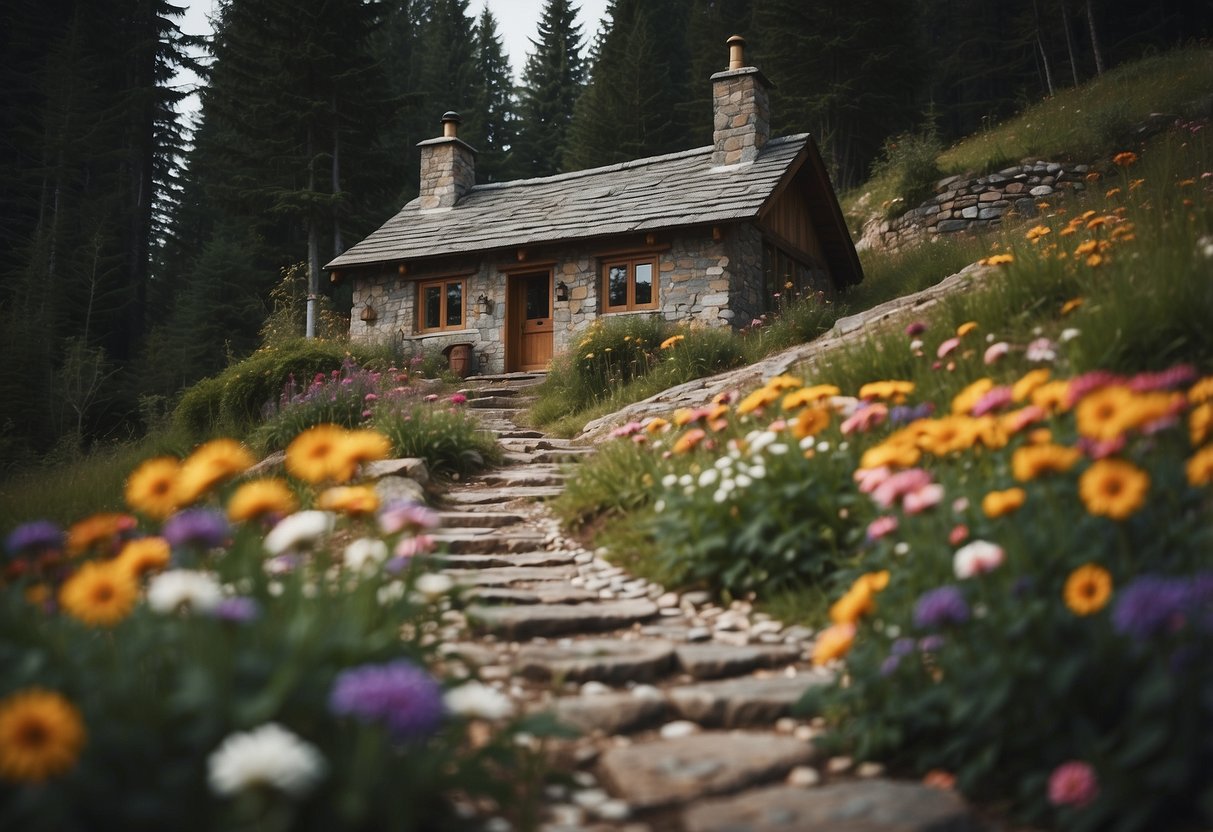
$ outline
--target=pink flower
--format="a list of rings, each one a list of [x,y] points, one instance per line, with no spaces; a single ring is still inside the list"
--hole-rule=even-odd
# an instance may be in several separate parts
[[[645,444],[647,441],[647,437],[642,434],[638,434],[631,436],[631,441],[636,444]]]
[[[932,483],[904,495],[902,505],[907,514],[918,514],[940,503],[944,496],[944,489],[942,485]]]
[[[1041,337],[1029,343],[1026,349],[1025,356],[1029,362],[1050,362],[1056,360],[1056,346],[1049,338]]]
[[[435,546],[435,542],[431,536],[424,534],[414,537],[407,537],[399,541],[395,550],[395,556],[403,558],[410,558],[419,555],[431,552]]]
[[[967,526],[963,524],[958,524],[952,528],[948,537],[949,543],[954,546],[958,545],[966,540],[969,535],[969,530]]]
[[[1198,374],[1193,365],[1181,364],[1159,372],[1152,372],[1140,373],[1132,377],[1128,383],[1129,389],[1135,392],[1145,392],[1157,390],[1175,389],[1185,386],[1196,379]]]
[[[954,351],[960,344],[960,337],[952,337],[941,343],[937,349],[937,357],[941,359],[946,357]]]
[[[959,549],[955,554],[953,561],[954,571],[958,579],[966,579],[992,571],[1002,565],[1005,559],[1005,553],[1003,549],[995,544],[982,540],[975,540]]]
[[[1057,767],[1050,776],[1048,784],[1049,802],[1056,806],[1072,806],[1078,808],[1088,805],[1095,800],[1099,792],[1098,782],[1094,769],[1089,764],[1079,761],[1069,761]]]
[[[885,465],[880,467],[869,469],[859,469],[854,472],[853,479],[858,483],[861,493],[869,494],[873,491],[890,477],[892,473],[891,469]]]
[[[932,484],[931,475],[920,467],[899,472],[888,476],[872,493],[873,500],[884,509],[890,507],[907,494],[916,492]]]
[[[466,403],[468,399],[466,395],[462,393],[456,393],[451,396],[449,400],[451,404],[458,405]]]
[[[979,417],[992,411],[1001,409],[1013,403],[1012,388],[1004,385],[993,388],[980,398],[971,411],[972,416]]]
[[[887,406],[881,403],[875,403],[858,410],[841,424],[840,430],[845,436],[857,431],[866,432],[881,424],[887,419],[888,411]]]
[[[364,397],[364,401],[371,402],[377,401],[379,397],[376,393],[367,393]]]
[[[437,394],[429,394],[424,397],[425,402],[435,402],[439,398]]]
[[[986,365],[992,365],[1009,353],[1010,345],[1006,342],[999,342],[988,347],[984,354],[983,360]]]
[[[867,538],[872,541],[877,540],[895,531],[898,527],[899,523],[896,517],[891,515],[885,515],[877,518],[870,523],[866,532]]]
[[[381,530],[386,534],[391,534],[402,531],[413,532],[434,528],[439,525],[439,517],[436,512],[418,503],[402,500],[391,502],[380,514],[378,519]]]
[[[952,509],[954,513],[961,514],[968,510],[970,503],[967,497],[962,496],[954,500],[952,504]]]
[[[617,438],[631,436],[637,433],[643,429],[643,425],[637,421],[632,421],[615,428],[610,433],[610,437]]]
[[[906,326],[905,331],[906,335],[912,338],[917,336],[926,331],[927,327],[926,323],[922,321],[915,321]]]
[[[1010,433],[1017,433],[1029,425],[1047,418],[1047,412],[1041,408],[1035,405],[1029,405],[1009,415],[1006,423],[1007,429]]]
[[[781,431],[787,427],[787,421],[784,419],[777,419],[770,424],[769,429],[770,431],[775,432]]]
[[[1126,437],[1122,434],[1110,439],[1104,440],[1097,440],[1084,437],[1079,439],[1077,445],[1080,450],[1090,458],[1096,460],[1112,456],[1120,452],[1126,445]]]

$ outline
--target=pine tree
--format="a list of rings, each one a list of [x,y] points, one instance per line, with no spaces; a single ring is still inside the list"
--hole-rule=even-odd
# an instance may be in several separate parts
[[[686,81],[685,36],[688,7],[682,0],[671,0],[658,6],[634,0],[619,0],[609,7],[610,23],[599,43],[590,83],[576,105],[563,167],[570,170],[598,166],[690,147],[689,131],[677,104],[684,98]]]
[[[476,170],[477,180],[483,182],[499,181],[512,178],[511,149],[515,142],[515,119],[513,109],[513,85],[511,69],[498,32],[496,20],[486,4],[476,24],[474,94],[472,106],[465,116],[464,130],[467,141],[477,149]]]
[[[540,176],[555,173],[563,168],[563,153],[576,102],[584,89],[586,66],[581,54],[582,44],[581,26],[576,23],[576,10],[568,0],[548,0],[544,7],[538,29],[538,38],[530,40],[534,51],[527,56],[519,96],[515,166],[521,175]]]

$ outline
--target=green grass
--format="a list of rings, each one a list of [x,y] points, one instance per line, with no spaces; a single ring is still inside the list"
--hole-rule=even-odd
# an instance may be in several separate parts
[[[990,172],[1029,157],[1089,163],[1123,148],[1131,138],[1131,131],[1155,114],[1192,115],[1203,106],[1207,111],[1209,94],[1213,87],[1213,49],[1182,49],[1123,65],[1080,87],[1063,90],[1053,97],[1027,107],[1022,114],[993,128],[960,141],[940,155],[937,162],[942,175]],[[853,227],[857,226],[898,195],[895,172],[890,172],[841,197],[843,209]]]

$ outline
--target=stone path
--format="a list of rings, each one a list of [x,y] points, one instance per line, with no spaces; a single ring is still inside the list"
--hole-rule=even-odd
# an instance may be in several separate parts
[[[569,776],[546,787],[542,832],[585,830],[728,832],[819,829],[834,832],[934,832],[985,829],[954,793],[886,779],[878,765],[853,767],[848,759],[826,759],[813,743],[824,725],[819,718],[792,716],[793,706],[809,688],[829,682],[831,676],[808,662],[812,633],[803,627],[787,627],[739,601],[723,609],[702,592],[678,594],[629,575],[564,537],[541,501],[561,493],[563,466],[590,452],[583,447],[519,427],[514,420],[538,376],[514,375],[474,379],[468,403],[507,450],[507,466],[455,485],[444,495],[441,540],[449,549],[441,568],[464,588],[465,607],[448,613],[443,649],[448,661],[477,668],[481,679],[508,693],[523,711],[548,711],[583,733],[579,739],[550,741],[546,749]],[[489,822],[488,829],[509,829],[501,820]]]

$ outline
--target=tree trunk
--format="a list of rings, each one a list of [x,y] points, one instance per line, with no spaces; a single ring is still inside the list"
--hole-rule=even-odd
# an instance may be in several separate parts
[[[1033,0],[1033,11],[1036,33],[1036,40],[1041,59],[1046,82],[1047,91],[1049,96],[1053,97],[1055,93],[1052,71],[1047,51],[1045,47],[1039,9],[1037,0]]]
[[[1062,0],[1060,7],[1064,33],[1066,41],[1068,58],[1072,72],[1074,87],[1080,84],[1077,69],[1077,64],[1073,34],[1069,19],[1069,12],[1066,0]]]
[[[316,305],[319,293],[319,240],[314,202],[309,202],[307,214],[308,260],[308,290],[306,304],[306,317],[305,338],[310,339],[316,338]],[[310,123],[307,130],[308,190],[313,197],[316,190],[316,182],[314,144],[314,126]]]
[[[333,142],[331,172],[331,183],[334,200],[333,207],[333,241],[334,257],[342,254],[344,250],[340,224],[340,213],[337,200],[341,192],[340,181],[340,124],[336,94],[334,92],[333,101]]]
[[[1092,48],[1095,60],[1097,75],[1102,75],[1104,71],[1104,64],[1098,35],[1096,27],[1093,6],[1094,0],[1086,0],[1086,14],[1090,35]]]

